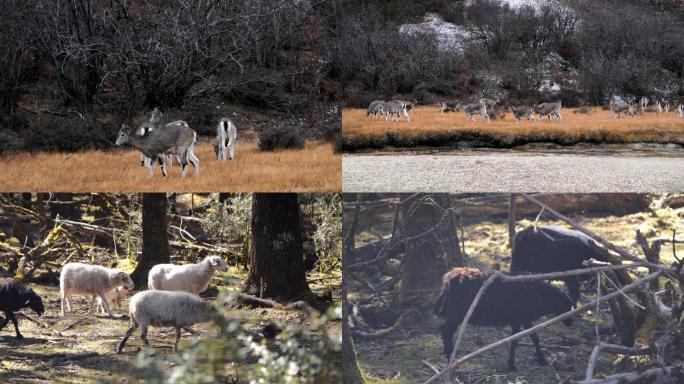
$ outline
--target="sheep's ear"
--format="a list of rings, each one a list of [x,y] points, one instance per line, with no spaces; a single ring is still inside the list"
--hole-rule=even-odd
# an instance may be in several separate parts
[[[216,258],[212,258],[211,260],[211,264],[215,266],[218,265],[219,265],[218,259]]]

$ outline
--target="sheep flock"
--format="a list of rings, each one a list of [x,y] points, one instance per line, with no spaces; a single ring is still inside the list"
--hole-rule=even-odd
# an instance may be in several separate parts
[[[208,256],[198,263],[181,265],[160,264],[152,268],[149,273],[148,290],[135,293],[130,300],[129,309],[130,327],[116,348],[117,353],[121,353],[126,342],[136,328],[140,328],[142,341],[148,346],[147,332],[148,326],[163,327],[172,327],[176,329],[175,349],[177,350],[182,329],[193,334],[197,334],[191,327],[195,324],[207,321],[214,308],[197,295],[208,288],[212,277],[216,271],[227,271],[227,266],[219,256]],[[88,307],[88,315],[97,304],[96,313],[117,318],[113,311],[135,287],[129,274],[119,269],[107,268],[103,266],[74,262],[69,262],[62,267],[59,280],[60,288],[60,316],[66,316],[73,310],[70,300],[71,296],[84,296],[92,298]],[[17,340],[23,338],[14,312],[28,307],[40,316],[45,312],[42,298],[31,289],[16,279],[0,278],[0,311],[4,313],[4,319],[0,319],[0,331],[11,321],[14,326]]]

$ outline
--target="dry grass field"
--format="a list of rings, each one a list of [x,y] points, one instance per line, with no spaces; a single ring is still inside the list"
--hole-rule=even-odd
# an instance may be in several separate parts
[[[180,167],[176,164],[169,169],[169,176],[164,179],[158,166],[155,170],[155,175],[150,178],[147,169],[140,166],[140,152],[129,147],[120,150],[104,151],[96,150],[74,153],[22,153],[0,156],[0,160],[4,165],[0,171],[0,191],[71,192],[83,191],[96,192],[150,192],[154,191],[179,192],[205,191],[248,192],[305,192],[309,191],[324,192],[341,191],[341,155],[333,152],[332,144],[321,142],[309,142],[304,149],[269,152],[259,152],[256,141],[238,143],[235,148],[235,160],[223,162],[217,161],[213,149],[213,143],[199,143],[194,152],[200,158],[200,175],[196,176],[191,167],[184,179],[180,175]]]
[[[678,118],[672,113],[648,113],[639,115],[634,119],[614,119],[611,111],[604,111],[596,106],[590,114],[575,113],[572,109],[562,109],[563,122],[533,121],[516,122],[512,113],[508,113],[502,118],[488,122],[478,119],[474,122],[467,121],[463,112],[449,113],[441,113],[439,107],[415,107],[411,123],[404,119],[399,122],[368,118],[364,109],[343,109],[343,128],[344,150],[351,150],[389,146],[403,147],[452,145],[459,141],[479,141],[491,146],[504,148],[531,143],[549,142],[564,145],[583,143],[629,143],[640,142],[684,144],[684,118]]]

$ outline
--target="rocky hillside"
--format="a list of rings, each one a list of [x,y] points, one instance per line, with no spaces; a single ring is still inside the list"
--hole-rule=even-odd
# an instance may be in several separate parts
[[[647,0],[627,2],[504,0],[445,2],[429,1],[412,3],[396,0],[379,7],[370,3],[352,9],[337,33],[344,56],[335,57],[333,74],[342,84],[345,103],[351,106],[363,106],[371,99],[400,97],[414,99],[421,103],[433,103],[445,100],[467,100],[487,96],[523,103],[561,99],[566,106],[605,104],[614,93],[629,98],[647,97],[675,101],[684,97],[684,41],[680,38],[684,32],[681,9],[684,1],[665,1]]]

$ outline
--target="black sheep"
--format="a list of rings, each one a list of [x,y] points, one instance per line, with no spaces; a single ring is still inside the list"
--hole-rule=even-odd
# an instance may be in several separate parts
[[[535,273],[546,273],[585,268],[581,263],[592,258],[601,261],[607,261],[608,251],[600,247],[596,242],[586,235],[578,231],[552,226],[535,227],[529,227],[516,234],[511,262],[511,272],[517,274],[526,272]],[[576,303],[580,295],[580,284],[577,275],[558,279],[565,283],[571,300]]]
[[[501,326],[512,325],[512,334],[531,327],[533,322],[546,315],[559,315],[572,309],[572,303],[568,296],[559,289],[548,283],[541,281],[509,282],[495,281],[485,291],[471,317],[469,323],[481,326]],[[474,268],[455,268],[444,275],[442,289],[435,308],[435,314],[443,317],[447,320],[440,327],[445,353],[448,359],[454,347],[452,338],[461,323],[481,286],[489,277],[491,273],[482,272]],[[540,349],[538,336],[534,333],[530,335],[536,349],[537,361],[542,365],[547,364]],[[515,370],[515,352],[518,340],[511,342],[508,364],[509,370]],[[566,326],[572,325],[572,319],[568,318],[564,320]]]
[[[17,339],[23,339],[18,327],[18,321],[13,312],[25,308],[30,308],[40,316],[44,311],[44,306],[42,300],[34,291],[15,279],[9,278],[0,278],[0,311],[4,311],[5,319],[0,322],[0,332],[11,319],[14,325]]]

